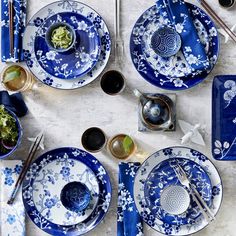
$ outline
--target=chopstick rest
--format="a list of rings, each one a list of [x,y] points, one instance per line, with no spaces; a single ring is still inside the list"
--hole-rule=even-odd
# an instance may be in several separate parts
[[[2,21],[1,28],[1,60],[4,62],[16,62],[23,61],[23,57],[22,46],[23,35],[26,23],[26,12],[27,0],[11,0],[7,1],[5,0],[1,0],[1,23]]]

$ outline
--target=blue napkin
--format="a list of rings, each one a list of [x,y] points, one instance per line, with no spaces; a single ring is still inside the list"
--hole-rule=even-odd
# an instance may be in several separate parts
[[[7,108],[14,113],[19,117],[23,117],[28,111],[28,109],[23,99],[23,97],[21,93],[17,93],[10,95],[9,95],[7,91],[0,91],[0,104],[2,104]]]
[[[1,30],[1,52],[2,58],[1,58],[3,62],[12,62],[23,61],[22,44],[23,35],[26,23],[26,10],[27,0],[13,0],[13,5],[14,11],[13,9],[14,22],[13,27],[14,25],[14,57],[13,59],[10,55],[10,46],[9,27],[8,0],[1,0],[1,23],[2,21]]]
[[[182,41],[182,51],[184,55],[186,60],[193,70],[200,70],[200,71],[209,69],[211,66],[208,59],[207,55],[201,42],[199,38],[191,16],[187,6],[183,0],[157,0],[156,5],[162,17],[173,26],[175,26],[176,31],[180,34]]]
[[[133,163],[129,162],[131,163],[120,163],[119,166],[119,183],[118,198],[117,221],[117,236],[143,236],[143,228],[142,221],[135,205],[133,194],[134,178],[136,173],[140,166],[140,163]]]

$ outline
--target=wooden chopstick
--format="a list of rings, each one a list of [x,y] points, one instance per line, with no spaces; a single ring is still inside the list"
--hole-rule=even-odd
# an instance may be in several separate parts
[[[42,140],[43,136],[43,133],[40,137],[40,139],[38,135],[30,151],[25,163],[24,164],[23,168],[17,180],[13,190],[9,199],[7,203],[8,204],[10,205],[13,204],[14,201],[17,193],[22,183],[30,165],[33,159],[40,144]]]
[[[210,16],[216,21],[229,36],[235,43],[236,41],[236,36],[234,32],[232,31],[231,30],[224,22],[214,11],[208,4],[205,0],[199,0],[200,3]]]
[[[8,2],[9,18],[9,30],[10,46],[10,53],[11,57],[14,57],[14,28],[13,23],[14,23],[13,4],[13,0],[9,0]]]

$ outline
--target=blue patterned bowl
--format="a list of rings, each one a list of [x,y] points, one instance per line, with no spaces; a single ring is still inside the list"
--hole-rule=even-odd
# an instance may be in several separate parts
[[[162,57],[170,57],[174,55],[180,50],[181,46],[181,39],[179,34],[173,29],[169,27],[161,27],[163,28],[159,28],[157,31],[156,30],[152,36],[151,42],[151,46],[152,48],[155,52],[156,53]]]
[[[91,195],[89,190],[87,186],[84,184],[80,182],[71,182],[64,186],[64,187],[61,192],[60,199],[61,197],[61,201],[65,208],[66,208],[71,211],[78,212],[80,212],[84,210],[88,207],[89,204],[91,199]]]
[[[48,29],[45,36],[45,40],[49,48],[60,53],[68,51],[74,46],[77,39],[76,38],[76,34],[74,28],[69,25],[69,24],[63,22],[59,22],[51,25]],[[66,27],[66,28],[70,33],[72,37],[72,42],[69,46],[68,48],[55,48],[51,40],[52,32],[59,27],[65,27]]]
[[[16,150],[19,146],[21,142],[23,133],[22,128],[22,127],[18,118],[15,114],[5,107],[5,110],[15,119],[18,130],[18,139],[16,144],[15,147],[14,147],[11,149],[8,150],[10,151],[6,153],[2,153],[0,150],[0,159],[2,159],[6,158],[12,154],[12,153],[16,151]]]

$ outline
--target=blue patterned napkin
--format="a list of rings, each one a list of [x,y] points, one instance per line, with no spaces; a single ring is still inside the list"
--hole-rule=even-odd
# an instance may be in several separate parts
[[[16,181],[22,168],[22,161],[17,160],[5,160],[0,162],[0,182],[1,188],[0,186],[1,191],[0,200],[0,236],[25,236],[25,212],[21,194],[20,195],[20,191],[17,196],[13,205],[8,205],[7,202],[11,194],[14,187]]]
[[[183,0],[157,0],[156,5],[161,15],[166,21],[168,23],[175,26],[176,31],[180,34],[182,41],[182,51],[184,55],[186,60],[193,70],[206,70],[210,68],[210,64],[206,53],[204,47],[199,38],[191,16],[189,11],[186,5]]]
[[[135,205],[133,194],[134,178],[136,173],[140,166],[140,163],[133,163],[129,162],[131,163],[120,163],[119,166],[119,183],[118,198],[117,221],[117,236],[143,236],[143,228],[142,221]]]
[[[23,97],[21,93],[17,93],[10,95],[9,95],[7,91],[0,91],[0,104],[2,104],[7,108],[14,113],[19,117],[22,117],[27,114],[28,110],[28,109],[23,99]]]
[[[1,53],[2,57],[1,58],[3,62],[12,62],[23,61],[22,44],[23,35],[26,23],[26,10],[27,0],[13,0],[14,24],[14,58],[11,58],[10,53],[10,48],[9,27],[9,23],[8,4],[8,0],[1,0],[1,23],[2,21],[1,28]]]

